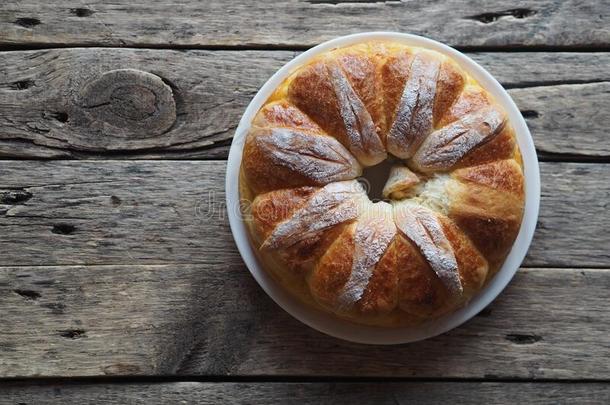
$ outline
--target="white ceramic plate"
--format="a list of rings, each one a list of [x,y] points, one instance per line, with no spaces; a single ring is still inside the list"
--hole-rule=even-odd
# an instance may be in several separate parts
[[[332,336],[354,342],[372,344],[397,344],[418,341],[444,333],[466,322],[493,301],[507,285],[518,269],[531,243],[538,216],[540,193],[539,168],[534,144],[524,119],[512,99],[499,83],[483,68],[467,56],[443,44],[420,36],[390,32],[370,32],[340,37],[321,44],[305,52],[286,64],[271,77],[258,92],[247,108],[236,131],[229,153],[226,180],[226,200],[230,226],[239,251],[249,270],[263,289],[277,304],[294,317],[311,327]],[[306,306],[276,283],[262,267],[249,240],[246,226],[242,219],[239,208],[240,201],[238,180],[244,141],[254,116],[275,89],[293,71],[317,55],[338,47],[343,47],[371,40],[384,40],[400,42],[407,45],[428,48],[450,56],[477,80],[496,100],[506,111],[514,128],[519,146],[522,152],[525,178],[525,210],[520,230],[512,249],[501,269],[478,295],[473,298],[467,306],[455,312],[415,327],[389,328],[379,328],[355,324]]]

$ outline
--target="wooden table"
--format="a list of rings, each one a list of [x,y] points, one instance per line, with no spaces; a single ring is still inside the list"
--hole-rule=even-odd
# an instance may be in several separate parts
[[[606,403],[610,400],[610,211],[610,2],[602,1],[430,1],[225,1],[154,2],[138,0],[91,3],[69,1],[5,0],[0,6],[0,364],[0,404],[81,403],[268,403],[272,402],[327,403],[527,402]],[[457,47],[483,65],[504,84],[525,115],[539,153],[542,182],[542,203],[537,232],[522,269],[498,299],[468,323],[435,339],[389,348],[351,344],[320,334],[285,314],[255,283],[234,247],[224,209],[225,161],[233,132],[245,107],[265,80],[277,69],[304,49],[339,35],[370,30],[393,30],[425,35]]]

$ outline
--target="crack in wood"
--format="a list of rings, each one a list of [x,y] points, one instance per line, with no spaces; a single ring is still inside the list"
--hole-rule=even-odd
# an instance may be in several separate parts
[[[70,12],[76,16],[82,18],[91,16],[95,11],[88,8],[81,7],[79,8],[72,8],[71,7]]]
[[[507,17],[512,17],[516,19],[524,19],[536,15],[538,11],[534,10],[525,8],[517,8],[496,12],[490,12],[473,15],[464,17],[464,19],[470,20],[474,20],[480,22],[484,24],[490,24]]]
[[[375,4],[399,4],[402,2],[399,0],[305,0],[305,2],[315,5],[331,5],[335,6],[344,5],[352,5]]]
[[[81,329],[68,329],[66,330],[58,330],[58,334],[62,337],[69,339],[74,340],[82,338],[87,338],[87,335],[85,330]]]
[[[41,297],[41,294],[38,292],[33,290],[23,289],[14,289],[13,292],[24,298],[28,300],[32,300],[34,301]]]
[[[546,81],[512,82],[506,83],[502,85],[506,89],[530,89],[540,87],[570,86],[610,83],[610,80],[604,79],[597,80],[550,80]]]
[[[518,345],[527,345],[536,343],[542,340],[541,336],[533,334],[506,334],[505,339]]]
[[[17,18],[14,22],[15,24],[25,28],[32,28],[42,23],[41,22],[38,18],[24,17],[20,17],[22,18]]]

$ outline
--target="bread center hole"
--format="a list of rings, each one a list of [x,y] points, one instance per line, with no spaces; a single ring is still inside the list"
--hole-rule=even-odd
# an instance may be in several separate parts
[[[383,195],[383,189],[389,177],[392,166],[398,162],[398,159],[389,158],[374,166],[364,168],[362,176],[358,179],[366,191],[369,198],[372,202],[387,200]]]

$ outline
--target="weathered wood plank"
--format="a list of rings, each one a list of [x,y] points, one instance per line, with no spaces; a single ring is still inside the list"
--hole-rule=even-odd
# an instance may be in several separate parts
[[[245,107],[266,79],[296,53],[285,51],[176,51],[96,48],[0,53],[3,62],[0,66],[0,156],[24,158],[32,157],[53,158],[221,158],[226,157],[231,137]],[[528,118],[538,150],[546,153],[610,157],[610,140],[606,135],[610,119],[598,106],[610,103],[610,73],[606,67],[610,64],[610,53],[475,53],[469,54],[488,69],[507,87]],[[114,76],[115,90],[107,100],[91,99],[91,85],[106,79],[115,69],[135,69],[147,72],[155,76]],[[175,112],[167,104],[155,105],[147,95],[168,93],[173,97]],[[141,97],[131,97],[135,83]],[[119,83],[130,88],[129,92],[120,92]]]
[[[263,293],[243,265],[233,262],[221,263],[207,255],[205,264],[191,265],[27,267],[0,267],[0,306],[3,310],[0,332],[0,377],[128,375],[253,375],[488,378],[575,379],[607,379],[610,375],[609,313],[606,308],[610,295],[610,270],[564,269],[522,269],[507,289],[492,305],[465,325],[437,338],[401,346],[368,346],[349,343],[325,336],[299,323],[284,312]]]
[[[116,1],[91,5],[81,5],[65,0],[49,3],[32,0],[8,0],[0,11],[0,45],[26,44],[37,45],[190,46],[310,46],[334,37],[351,33],[369,31],[403,31],[432,37],[456,46],[565,46],[576,47],[607,46],[610,42],[610,16],[606,2],[569,0],[517,1],[508,4],[502,0],[452,1],[448,2],[424,1],[413,2],[391,1],[350,1],[324,0],[257,2],[243,1],[177,1],[152,2],[144,1]]]
[[[508,404],[522,403],[533,404],[600,404],[610,402],[610,385],[602,383],[548,383],[440,382],[370,383],[222,383],[177,382],[173,383],[107,384],[70,384],[66,385],[48,384],[10,383],[0,387],[0,404],[54,404],[58,402],[86,404],[159,404],[176,403],[223,404],[248,404],[293,403],[318,405],[365,404],[393,405],[413,403],[422,404],[436,404],[440,403],[465,404],[479,403]]]
[[[240,259],[234,247],[226,216],[224,187],[225,161],[59,161],[49,162],[4,161],[0,166],[0,263],[7,265],[122,264],[201,263],[214,259],[218,263],[239,263]],[[541,163],[542,181],[542,202],[538,228],[524,265],[536,267],[564,267],[608,266],[610,262],[610,234],[606,232],[607,212],[606,201],[610,191],[610,164]]]
[[[538,150],[543,152],[560,154],[564,153],[577,155],[606,156],[610,155],[610,149],[606,143],[609,139],[606,128],[610,128],[610,116],[604,107],[610,100],[610,82],[590,84],[563,85],[510,90],[510,94],[523,112],[528,117],[527,121],[531,132],[536,141]],[[542,148],[538,141],[542,139]]]

